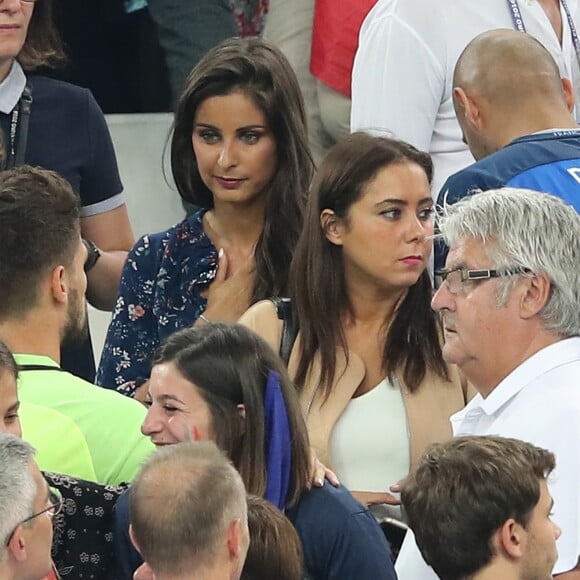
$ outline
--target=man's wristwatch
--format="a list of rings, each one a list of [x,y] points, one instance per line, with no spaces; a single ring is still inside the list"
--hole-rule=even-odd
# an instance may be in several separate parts
[[[98,247],[90,240],[82,238],[82,241],[87,251],[87,257],[84,265],[84,269],[85,273],[89,272],[96,264],[100,257],[101,257],[101,253]]]

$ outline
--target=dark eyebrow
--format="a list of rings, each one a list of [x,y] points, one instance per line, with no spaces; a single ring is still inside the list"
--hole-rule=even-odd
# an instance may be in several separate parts
[[[265,125],[256,124],[250,125],[240,127],[236,129],[236,132],[259,129],[262,130],[268,130],[268,127]],[[194,127],[211,129],[219,132],[220,130],[219,128],[210,124],[204,123],[194,123]]]
[[[20,402],[18,401],[17,401],[7,409],[7,412],[16,411],[18,410],[20,406]]]
[[[252,130],[258,129],[262,130],[266,130],[269,128],[265,125],[256,124],[252,125],[249,125],[238,128],[237,131]]]
[[[405,206],[409,205],[407,201],[397,198],[387,198],[375,203],[375,207],[383,204],[388,203],[400,206]],[[433,200],[431,196],[420,199],[417,205],[422,205],[428,203],[433,203]]]
[[[182,404],[184,404],[184,402],[177,397],[177,396],[169,394],[165,394],[158,397],[159,401],[165,402],[166,401],[173,401],[178,402]]]

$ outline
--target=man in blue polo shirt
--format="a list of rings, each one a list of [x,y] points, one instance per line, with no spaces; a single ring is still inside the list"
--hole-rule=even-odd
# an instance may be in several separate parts
[[[439,194],[438,206],[448,205],[475,191],[493,189],[507,186],[532,189],[549,193],[560,197],[580,211],[580,131],[571,112],[574,105],[574,94],[571,81],[561,78],[556,64],[549,52],[537,41],[525,33],[499,28],[479,35],[465,48],[456,65],[453,83],[453,95],[456,114],[466,142],[477,162],[450,177]],[[445,262],[446,248],[440,245],[435,249],[435,268],[441,268]]]

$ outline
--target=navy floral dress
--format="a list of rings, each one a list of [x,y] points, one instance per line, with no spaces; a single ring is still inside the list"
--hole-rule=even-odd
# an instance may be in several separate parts
[[[114,548],[114,506],[123,492],[128,489],[128,484],[117,486],[107,486],[92,482],[74,478],[67,475],[45,472],[44,476],[50,487],[58,489],[63,499],[63,507],[60,513],[56,515],[53,521],[53,530],[52,555],[56,567],[63,580],[125,580],[118,574]]]
[[[132,396],[137,388],[149,378],[151,357],[158,346],[164,339],[179,329],[193,325],[206,306],[206,298],[201,294],[216,275],[218,255],[215,247],[203,231],[202,217],[206,210],[200,210],[167,231],[142,237],[129,253],[123,272],[116,304],[108,331],[97,375],[97,384]]]

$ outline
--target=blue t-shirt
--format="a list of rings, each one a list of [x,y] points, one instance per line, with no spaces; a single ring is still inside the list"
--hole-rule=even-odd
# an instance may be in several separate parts
[[[83,217],[102,213],[116,208],[124,203],[123,190],[111,137],[103,113],[89,90],[64,82],[40,76],[30,75],[28,79],[33,101],[30,115],[27,148],[25,158],[26,163],[55,171],[68,180],[80,198]]]
[[[356,501],[344,486],[336,488],[326,482],[322,488],[314,488],[304,493],[296,506],[287,510],[286,515],[298,532],[303,548],[305,565],[309,580],[358,580],[362,579],[385,580],[396,580],[389,544],[374,517],[369,511]]]
[[[193,325],[205,308],[207,301],[202,292],[216,275],[218,252],[203,230],[202,219],[205,210],[201,210],[166,231],[142,237],[130,252],[123,270],[116,304],[108,331],[97,375],[96,383],[104,387],[113,388],[126,395],[131,395],[137,387],[149,378],[151,356],[162,340],[180,329]]]
[[[505,186],[530,189],[552,194],[564,200],[580,212],[580,130],[564,129],[529,135],[516,139],[505,147],[448,178],[438,197],[437,206],[454,204],[464,197],[478,191],[500,188]],[[435,269],[443,268],[448,249],[442,244],[435,244]]]
[[[392,561],[390,548],[373,515],[353,498],[345,487],[335,488],[326,482],[323,487],[305,492],[296,506],[286,511],[286,515],[296,529],[302,544],[308,580],[397,580]],[[119,499],[115,508],[115,536],[116,556],[120,577],[129,579],[142,560],[131,544],[128,532],[129,524],[129,495],[127,491]]]

